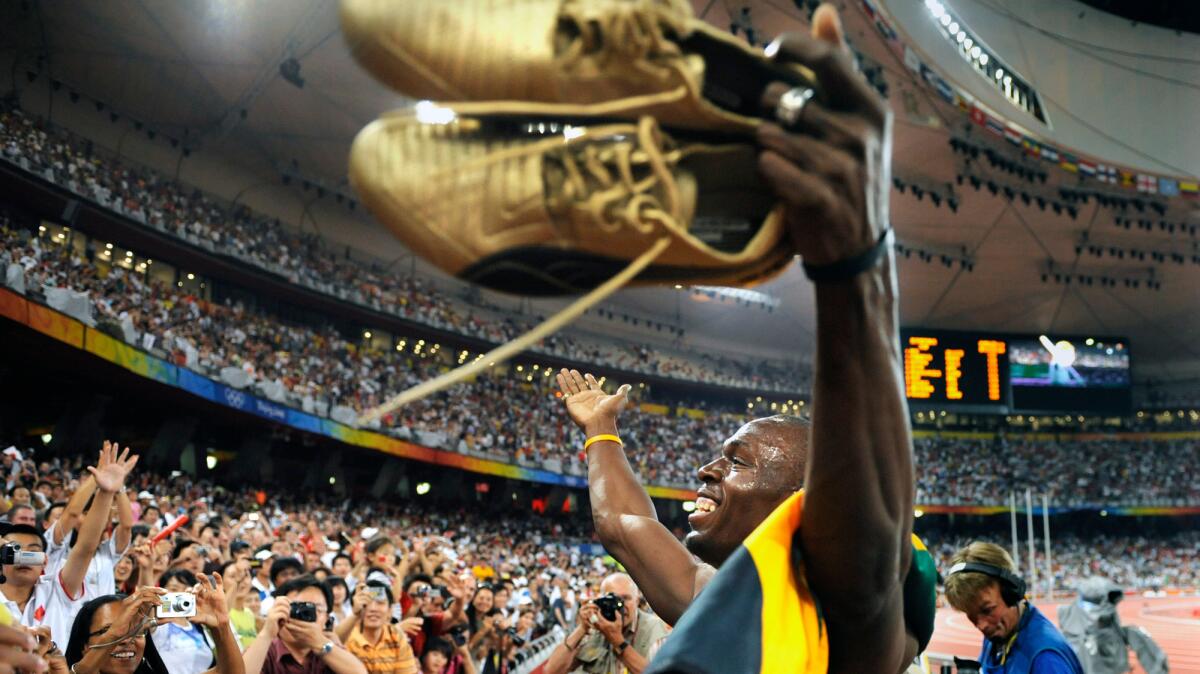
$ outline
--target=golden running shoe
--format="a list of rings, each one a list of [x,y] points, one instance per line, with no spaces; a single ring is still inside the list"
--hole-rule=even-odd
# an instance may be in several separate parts
[[[664,126],[746,133],[757,125],[761,95],[768,82],[779,80],[809,87],[816,80],[808,69],[777,65],[739,39],[694,18],[687,0],[342,0],[341,27],[359,64],[395,90],[415,98],[444,101],[530,101],[546,103],[600,105],[597,114],[610,114],[602,106],[610,104],[657,118]],[[635,99],[633,107],[622,99]]]
[[[352,147],[349,172],[352,183],[367,208],[417,254],[454,276],[499,290],[527,295],[573,294],[596,288],[654,245],[667,246],[636,278],[634,284],[677,284],[745,285],[761,281],[782,270],[793,259],[772,194],[764,189],[756,171],[756,149],[749,143],[691,140],[666,136],[650,116],[637,121],[538,117],[518,104],[466,103],[441,106],[422,101],[415,109],[390,113],[361,130]]]

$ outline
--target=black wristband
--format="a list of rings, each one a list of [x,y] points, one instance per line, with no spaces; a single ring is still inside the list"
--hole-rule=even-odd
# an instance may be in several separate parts
[[[892,228],[888,228],[879,238],[874,246],[861,254],[851,258],[841,260],[825,265],[811,265],[806,263],[802,265],[806,276],[815,283],[842,281],[850,279],[876,266],[891,243]]]
[[[628,641],[623,639],[623,641],[615,649],[617,657],[621,657],[629,646],[630,645]]]

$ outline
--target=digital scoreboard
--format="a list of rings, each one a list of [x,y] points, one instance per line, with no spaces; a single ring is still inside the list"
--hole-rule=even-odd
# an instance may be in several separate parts
[[[906,395],[911,404],[924,403],[943,408],[950,406],[1004,411],[1009,405],[1009,360],[1006,340],[980,335],[940,331],[906,331],[902,332],[902,351]]]
[[[1131,360],[1128,340],[1119,338],[1052,335],[1014,335],[914,329],[903,329],[901,335],[905,392],[910,405],[915,408],[949,409],[966,412],[1062,412],[1127,415],[1131,408],[1132,389]]]

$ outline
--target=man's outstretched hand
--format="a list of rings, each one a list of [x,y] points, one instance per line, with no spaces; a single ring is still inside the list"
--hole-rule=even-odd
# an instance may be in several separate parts
[[[615,394],[608,394],[603,391],[597,381],[591,374],[583,375],[578,370],[568,370],[564,368],[556,376],[569,415],[576,424],[590,436],[598,434],[616,434],[616,419],[628,404],[629,385],[622,385]]]
[[[118,456],[119,444],[105,441],[96,466],[87,468],[94,478],[99,489],[106,492],[115,493],[121,490],[127,477],[137,462],[139,457],[135,455],[130,456],[130,450],[127,446]]]
[[[825,265],[857,256],[874,246],[890,225],[889,208],[892,118],[890,108],[857,71],[844,39],[841,23],[833,6],[821,5],[813,16],[812,36],[792,32],[781,36],[766,49],[777,63],[803,65],[815,72],[823,95],[806,103],[794,128],[784,128],[774,122],[761,125],[758,132],[760,172],[784,204],[786,224],[796,249],[808,265]],[[773,116],[776,105],[789,86],[778,81],[767,88],[762,101],[764,112]]]

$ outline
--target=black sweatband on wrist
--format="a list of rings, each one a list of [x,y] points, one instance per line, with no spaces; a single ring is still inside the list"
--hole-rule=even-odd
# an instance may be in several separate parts
[[[883,232],[874,246],[857,256],[824,265],[811,265],[806,263],[802,264],[806,276],[815,283],[843,281],[850,279],[876,266],[891,243],[892,227]]]

